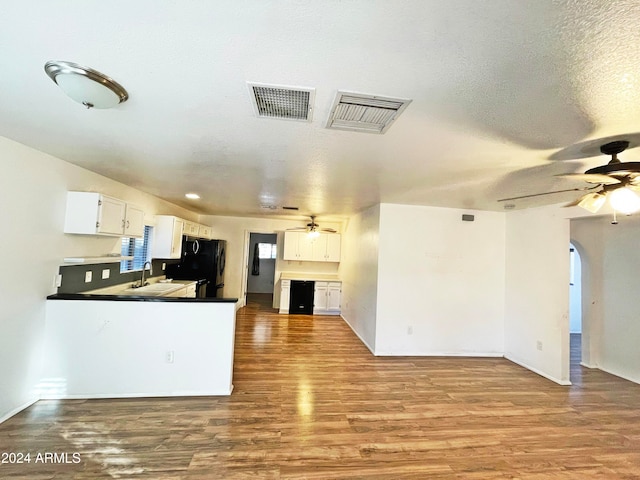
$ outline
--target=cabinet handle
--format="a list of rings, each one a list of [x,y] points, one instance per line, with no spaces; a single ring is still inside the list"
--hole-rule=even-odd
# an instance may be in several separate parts
[[[130,227],[130,222],[128,219],[126,222],[126,228],[129,229]]]

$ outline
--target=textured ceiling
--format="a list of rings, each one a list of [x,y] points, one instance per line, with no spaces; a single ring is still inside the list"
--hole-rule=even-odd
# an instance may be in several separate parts
[[[581,171],[608,161],[597,153],[598,138],[640,133],[640,1],[538,0],[292,1],[175,1],[163,0],[56,2],[22,0],[4,3],[0,23],[0,93],[0,134],[196,211],[218,214],[279,214],[259,208],[263,204],[299,206],[301,214],[346,215],[379,202],[503,210],[499,198],[584,186],[553,174]],[[384,135],[328,130],[324,126],[338,89],[414,100]],[[111,110],[88,110],[67,98],[43,72],[48,60],[66,60],[92,67],[114,78],[128,90],[131,99]],[[248,82],[316,88],[313,118],[311,123],[257,118],[250,103]],[[516,202],[516,209],[571,199],[576,196],[570,192]],[[623,153],[623,160],[640,160],[639,149]],[[185,200],[185,192],[199,192],[200,201]]]

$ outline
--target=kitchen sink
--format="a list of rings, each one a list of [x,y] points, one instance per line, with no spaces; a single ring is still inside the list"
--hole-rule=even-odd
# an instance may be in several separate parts
[[[130,295],[156,295],[173,291],[179,289],[184,285],[169,283],[156,283],[149,285],[145,286],[136,288],[129,288],[121,291],[119,294]]]

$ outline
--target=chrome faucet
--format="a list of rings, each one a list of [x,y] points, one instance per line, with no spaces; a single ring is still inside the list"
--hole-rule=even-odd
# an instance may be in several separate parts
[[[140,286],[141,287],[148,285],[148,282],[145,283],[145,276],[146,266],[149,265],[149,275],[152,275],[152,265],[150,261],[146,261],[143,266],[142,270]]]

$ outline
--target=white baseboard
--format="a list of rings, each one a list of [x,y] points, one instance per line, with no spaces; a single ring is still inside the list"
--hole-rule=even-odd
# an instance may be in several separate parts
[[[640,379],[636,378],[632,378],[628,376],[606,369],[600,366],[601,367],[595,367],[604,372],[615,376],[634,383],[639,384],[640,384]]]
[[[593,369],[597,369],[598,367],[597,365],[593,364],[588,364],[584,362],[580,362],[580,365],[586,368]]]
[[[505,355],[501,353],[491,352],[429,352],[419,351],[411,352],[413,351],[401,352],[388,352],[383,351],[374,353],[377,356],[396,356],[429,357],[458,357],[481,358],[501,358]]]
[[[563,381],[558,379],[524,363],[511,357],[505,353],[504,358],[514,363],[543,377],[560,385],[565,386],[569,386],[573,384],[569,381]]]
[[[340,316],[345,323],[349,326],[354,333],[360,340],[369,350],[373,355],[377,355],[376,354],[374,350],[360,335],[353,327],[344,317],[341,313]]]
[[[39,398],[35,398],[16,408],[12,410],[0,418],[0,424],[29,407],[35,403],[39,400]]]
[[[182,392],[152,393],[138,393],[116,394],[83,394],[61,395],[48,395],[40,397],[43,400],[55,400],[78,399],[107,399],[111,398],[115,399],[122,398],[151,398],[174,397],[208,396],[230,396],[233,389],[232,386],[231,389],[223,391],[203,391],[194,392],[188,391]]]

